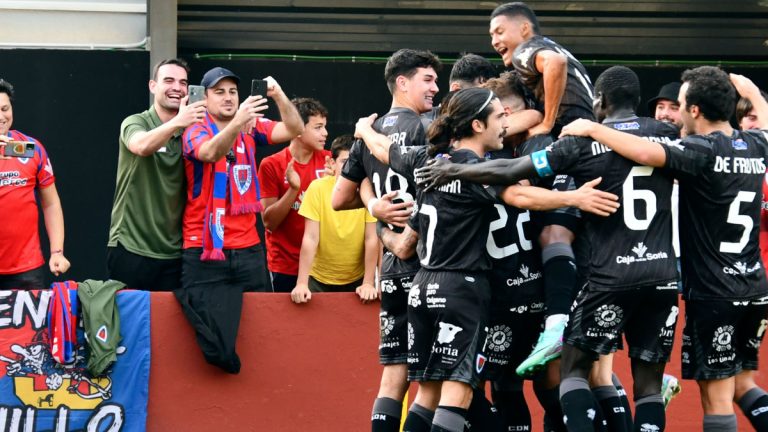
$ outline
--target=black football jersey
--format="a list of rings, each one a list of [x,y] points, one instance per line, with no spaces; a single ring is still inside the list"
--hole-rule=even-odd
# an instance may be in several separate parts
[[[745,300],[768,294],[768,288],[758,243],[762,182],[766,171],[765,160],[768,149],[768,135],[762,131],[736,131],[730,136],[717,132],[704,136],[688,136],[677,145],[666,147],[666,167],[679,179],[679,217],[681,256],[684,295],[689,299]]]
[[[376,159],[370,152],[364,142],[357,140],[350,150],[349,158],[343,167],[341,175],[349,180],[359,183],[367,177],[371,180],[377,198],[394,191],[398,191],[398,198],[392,202],[415,201],[415,189],[412,182],[408,182],[404,177]],[[377,119],[373,126],[374,130],[389,137],[393,144],[393,147],[405,152],[412,148],[423,147],[426,143],[426,134],[422,125],[421,117],[412,110],[404,108],[394,108],[385,115]],[[382,276],[393,276],[416,273],[419,268],[418,258],[414,257],[406,261],[401,260],[385,249],[382,265]]]
[[[535,292],[543,288],[543,267],[541,261],[541,252],[538,241],[540,231],[531,220],[532,212],[497,202],[494,206],[495,211],[490,222],[486,246],[486,250],[491,260],[492,266],[489,280],[493,289],[506,289],[512,294],[523,291],[527,293]],[[491,153],[491,159],[510,158],[514,157],[513,153],[505,149]]]
[[[486,252],[489,224],[495,211],[493,205],[499,203],[498,190],[494,187],[480,185],[456,179],[429,192],[419,191],[417,198],[418,212],[408,223],[419,235],[417,253],[422,267],[430,270],[449,271],[485,271],[491,268],[490,260]],[[393,160],[390,149],[390,162],[404,172],[410,172],[423,165],[427,160],[426,149],[418,149]],[[464,149],[451,151],[450,155],[452,163],[478,163],[484,160],[471,151]]]
[[[598,291],[608,291],[629,289],[655,285],[676,289],[677,272],[675,255],[672,246],[671,205],[672,176],[664,170],[640,165],[624,158],[598,142],[585,138],[568,136],[555,142],[546,152],[553,171],[571,175],[579,186],[598,177],[603,177],[599,189],[618,195],[621,205],[617,212],[607,217],[584,213],[584,234],[590,246],[590,287]],[[649,118],[635,117],[614,122],[607,122],[606,126],[642,137],[654,142],[672,145],[678,141],[678,130],[672,126]]]
[[[544,103],[544,91],[543,76],[536,68],[535,59],[537,54],[543,50],[549,50],[565,55],[567,59],[567,81],[565,90],[561,100],[557,118],[559,123],[563,125],[577,118],[585,118],[594,120],[593,109],[594,88],[584,67],[570,52],[552,40],[542,36],[536,36],[518,45],[513,55],[513,64],[515,69],[521,76],[526,86],[532,90],[540,103]]]

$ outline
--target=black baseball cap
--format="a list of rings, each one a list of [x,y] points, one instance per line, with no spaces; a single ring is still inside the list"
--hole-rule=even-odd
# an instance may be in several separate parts
[[[648,107],[650,115],[653,116],[655,112],[656,103],[660,100],[669,100],[678,103],[678,97],[681,86],[681,82],[670,82],[661,87],[658,95],[648,101]]]
[[[204,74],[200,85],[208,89],[214,86],[221,80],[225,78],[229,78],[234,80],[236,84],[239,84],[240,78],[228,69],[221,67],[215,67]]]

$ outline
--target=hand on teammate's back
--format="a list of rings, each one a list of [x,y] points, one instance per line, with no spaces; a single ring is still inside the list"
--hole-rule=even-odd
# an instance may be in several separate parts
[[[377,201],[373,207],[373,212],[372,216],[391,225],[401,227],[405,227],[413,211],[414,202],[412,201],[397,203],[393,203],[393,199],[398,198],[398,191],[393,191],[383,196]]]
[[[618,201],[618,197],[614,194],[599,190],[594,188],[602,181],[602,176],[583,184],[578,190],[574,191],[577,197],[575,205],[581,210],[589,212],[601,216],[607,216],[616,212],[620,205]]]

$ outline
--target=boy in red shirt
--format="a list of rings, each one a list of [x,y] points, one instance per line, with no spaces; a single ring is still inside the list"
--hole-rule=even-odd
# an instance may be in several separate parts
[[[327,110],[319,101],[308,98],[299,98],[292,100],[304,123],[304,131],[290,142],[285,149],[264,159],[261,163],[258,175],[261,186],[261,202],[264,208],[262,215],[265,228],[268,268],[272,274],[274,292],[290,292],[296,286],[300,250],[304,231],[304,219],[298,212],[305,192],[312,181],[323,176],[325,169],[326,159],[330,157],[330,152],[324,149],[327,136]]]

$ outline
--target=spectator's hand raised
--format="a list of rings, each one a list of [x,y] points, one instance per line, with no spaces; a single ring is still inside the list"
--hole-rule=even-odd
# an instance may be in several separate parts
[[[236,113],[233,121],[240,127],[247,125],[251,125],[257,118],[263,116],[262,112],[268,109],[266,97],[258,96],[250,96],[241,103]]]
[[[311,300],[312,294],[306,285],[302,284],[298,284],[291,292],[291,299],[293,302],[298,304],[307,303]]]
[[[273,98],[282,92],[281,86],[278,83],[272,76],[268,76],[263,79],[267,82],[267,89],[266,96]]]
[[[361,286],[357,287],[355,291],[358,296],[363,304],[369,303],[378,299],[378,292],[376,288],[371,284],[363,283]]]
[[[0,135],[0,160],[8,160],[12,158],[5,156],[4,155],[5,147],[7,144],[7,142],[11,141],[11,137],[4,135]]]

